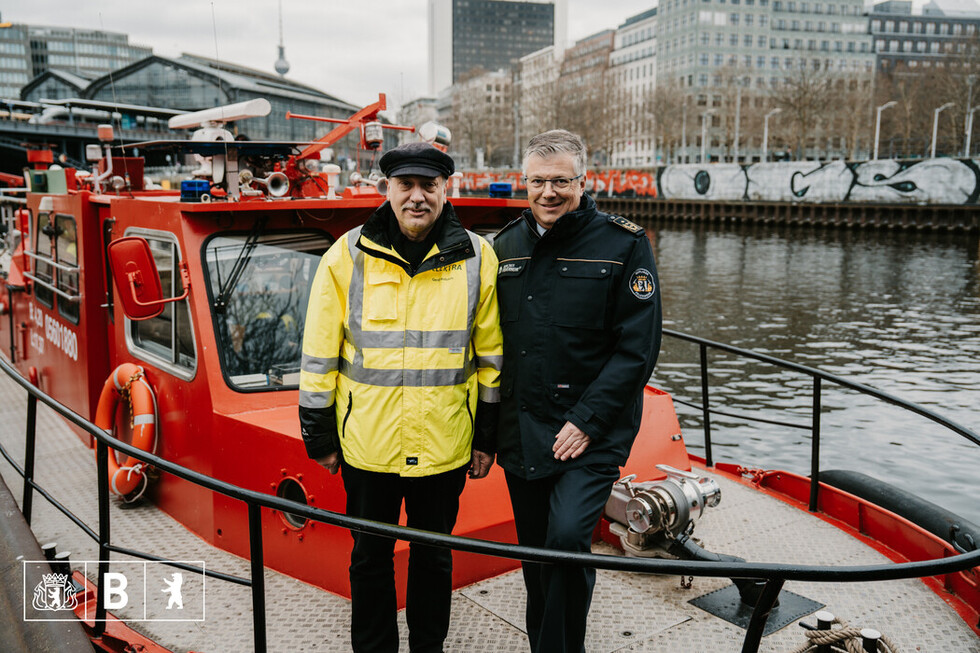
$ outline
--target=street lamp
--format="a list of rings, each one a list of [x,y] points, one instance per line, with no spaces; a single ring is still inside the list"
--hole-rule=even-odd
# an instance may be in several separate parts
[[[700,158],[702,164],[706,162],[706,150],[707,128],[707,119],[709,115],[715,112],[715,109],[708,109],[702,113],[701,155]]]
[[[740,77],[736,80],[737,90],[737,95],[735,111],[734,142],[734,162],[738,164],[739,158],[740,124],[740,120],[742,93],[743,81]]]
[[[686,129],[687,125],[686,110],[687,98],[685,95],[682,106],[682,137],[680,163],[686,163],[687,151],[687,134]]]
[[[764,117],[764,132],[762,150],[762,161],[767,162],[767,150],[769,129],[768,128],[769,118],[783,110],[780,108],[775,108],[768,112]]]
[[[930,158],[935,158],[939,114],[946,109],[956,105],[952,102],[949,102],[934,110],[934,122],[933,127]]]
[[[964,153],[964,157],[969,157],[969,143],[972,130],[972,110],[970,109],[973,98],[973,87],[976,80],[976,75],[971,74],[966,76],[966,80],[968,87],[968,94],[966,106],[967,114],[965,121],[965,127],[966,135]]]
[[[880,126],[881,114],[883,110],[891,107],[897,104],[897,101],[890,101],[878,107],[877,108],[876,113],[875,132],[874,141],[873,160],[878,160],[879,144]]]
[[[980,108],[980,104],[969,109],[967,113],[964,158],[968,158],[970,155],[970,149],[973,126],[973,114]]]

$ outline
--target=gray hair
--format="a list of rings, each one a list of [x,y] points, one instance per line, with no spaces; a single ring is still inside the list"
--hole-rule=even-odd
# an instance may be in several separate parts
[[[580,175],[585,173],[587,166],[587,150],[583,139],[578,135],[563,129],[554,129],[534,136],[529,142],[524,152],[522,163],[522,171],[526,173],[529,156],[535,155],[545,157],[557,154],[569,154],[573,156],[575,174]]]

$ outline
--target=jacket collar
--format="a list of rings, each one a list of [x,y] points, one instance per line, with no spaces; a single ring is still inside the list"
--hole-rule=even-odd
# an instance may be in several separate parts
[[[410,264],[393,248],[387,227],[397,220],[389,202],[385,201],[368,219],[363,226],[356,246],[369,255],[388,260],[398,265],[411,275],[459,261],[474,256],[473,247],[468,234],[463,227],[450,202],[446,202],[442,211],[434,226],[437,233],[433,246],[427,254],[419,268],[413,272]]]
[[[543,236],[539,236],[536,222],[530,209],[526,209],[522,214],[528,229],[536,239],[547,237],[551,239],[558,238],[562,239],[572,237],[584,228],[595,216],[597,212],[597,206],[594,199],[587,194],[583,194],[580,204],[576,210],[569,212],[559,218],[552,227]]]

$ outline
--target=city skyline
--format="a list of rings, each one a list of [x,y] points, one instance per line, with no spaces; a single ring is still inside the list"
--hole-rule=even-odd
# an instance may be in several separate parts
[[[290,67],[287,78],[310,85],[354,104],[363,105],[376,100],[379,92],[387,93],[389,108],[428,94],[426,0],[395,1],[387,0],[374,4],[381,10],[369,14],[350,4],[301,5],[293,0],[282,1],[285,55]],[[249,0],[217,0],[207,3],[173,0],[164,12],[149,3],[106,0],[84,6],[62,0],[51,0],[40,6],[24,6],[2,12],[3,21],[31,25],[96,29],[127,34],[133,45],[150,46],[159,56],[176,57],[185,52],[272,72],[278,55],[279,31],[278,3]],[[582,0],[569,0],[568,38],[571,42],[605,28],[615,28],[622,21],[657,4],[648,0],[622,0],[609,7]],[[238,38],[241,33],[251,34],[247,39]],[[144,6],[155,13],[138,11]]]

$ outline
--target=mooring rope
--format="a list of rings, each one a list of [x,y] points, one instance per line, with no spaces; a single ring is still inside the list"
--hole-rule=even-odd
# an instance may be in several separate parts
[[[829,629],[814,629],[805,631],[808,642],[795,649],[790,653],[813,653],[821,646],[830,646],[832,651],[851,653],[865,653],[863,646],[863,640],[860,628],[849,626],[847,622],[839,618],[834,618]],[[882,635],[878,641],[876,650],[880,653],[900,653],[898,648],[887,636]],[[833,628],[833,624],[840,624],[839,628]]]

